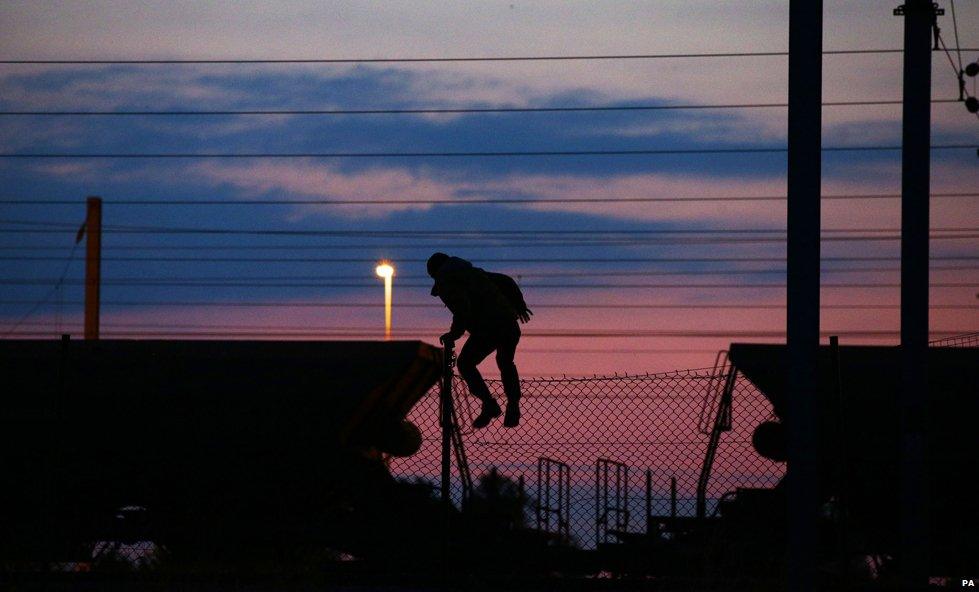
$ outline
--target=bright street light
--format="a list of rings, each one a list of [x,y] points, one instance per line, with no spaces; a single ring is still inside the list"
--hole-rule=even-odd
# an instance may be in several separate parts
[[[385,339],[389,341],[391,334],[391,318],[392,296],[392,280],[395,271],[393,266],[388,261],[381,261],[375,269],[377,276],[384,279],[385,309]]]

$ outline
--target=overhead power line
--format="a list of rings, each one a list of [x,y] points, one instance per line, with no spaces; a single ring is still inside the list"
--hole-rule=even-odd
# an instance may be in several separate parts
[[[0,111],[0,116],[253,116],[286,115],[294,116],[317,115],[405,115],[428,114],[494,114],[519,113],[612,112],[678,110],[788,108],[788,103],[775,103],[678,104],[650,105],[568,106],[546,107],[490,107],[367,109],[258,109],[176,110],[14,110]],[[902,100],[865,100],[861,101],[828,101],[821,104],[825,107],[881,106],[902,104]],[[958,103],[958,99],[932,99],[931,103]]]
[[[103,200],[104,205],[119,206],[186,206],[209,205],[223,206],[240,205],[319,205],[342,206],[389,205],[436,205],[518,204],[534,204],[549,203],[560,204],[583,203],[649,203],[666,202],[673,203],[694,202],[787,201],[786,195],[770,195],[766,196],[702,196],[682,197],[556,198],[488,198],[396,199],[181,199],[123,199]],[[78,199],[42,199],[8,198],[0,200],[2,205],[79,205]],[[832,194],[822,196],[821,200],[901,199],[901,194]],[[979,197],[979,193],[973,192],[932,193],[931,198],[964,198]]]
[[[592,257],[481,257],[478,263],[656,263],[710,263],[767,262],[771,263],[786,262],[785,257]],[[377,258],[312,257],[298,258],[266,257],[206,257],[202,258],[184,257],[102,257],[103,261],[191,262],[212,263],[240,262],[245,263],[336,263],[377,264]],[[821,258],[825,262],[845,262],[900,261],[900,256],[841,256]],[[971,255],[942,255],[929,257],[933,261],[978,261],[979,256]],[[0,257],[0,260],[57,260],[57,257]],[[398,264],[426,263],[428,258],[398,258]]]
[[[101,282],[119,285],[137,285],[172,282],[175,286],[185,282],[235,282],[254,283],[281,282],[306,282],[352,280],[364,280],[364,274],[352,275],[332,274],[316,276],[312,275],[291,276],[285,275],[263,276],[201,276],[115,277],[103,278]],[[519,279],[530,278],[611,277],[683,276],[698,275],[725,275],[784,274],[788,271],[784,268],[740,269],[718,269],[672,270],[561,271],[553,272],[530,271],[526,272],[517,271],[512,274]],[[900,267],[847,267],[843,268],[823,268],[822,273],[875,273],[900,271]],[[931,272],[958,271],[979,271],[979,265],[957,265],[955,266],[930,266]],[[55,281],[50,278],[23,277],[0,278],[0,283],[33,282],[44,282]],[[397,274],[398,280],[431,280],[427,274]],[[80,278],[66,281],[75,282],[85,281]]]
[[[611,236],[620,237],[658,235],[732,235],[786,234],[786,230],[781,228],[665,228],[595,229],[589,230],[573,228],[563,229],[471,229],[464,228],[440,229],[368,230],[360,229],[289,229],[143,226],[108,225],[103,228],[104,232],[127,232],[149,234],[155,233],[166,234],[270,235],[408,238],[456,237],[477,238],[486,236],[523,238],[540,236],[557,237],[594,237]],[[0,224],[69,230],[76,231],[76,223],[65,221],[0,219]],[[825,228],[821,231],[826,234],[867,233],[892,233],[901,231],[896,227],[860,227],[847,228]],[[978,227],[966,226],[932,227],[931,233],[969,233],[979,231]]]
[[[786,283],[751,283],[742,281],[734,283],[728,282],[693,283],[570,283],[539,283],[527,282],[522,284],[522,288],[537,289],[685,289],[708,288],[741,289],[761,289],[786,288]],[[202,281],[198,282],[116,283],[105,280],[104,285],[116,285],[148,287],[249,288],[247,289],[268,288],[282,289],[287,288],[305,289],[322,288],[356,288],[375,289],[376,283],[371,282],[317,282],[273,284],[267,283],[235,282],[214,282]],[[850,282],[848,283],[821,283],[820,288],[891,288],[900,287],[901,283],[889,282]],[[965,287],[970,288],[979,287],[979,283],[971,282],[931,282],[929,286],[935,288]],[[431,289],[431,281],[422,283],[400,282],[399,289]],[[33,280],[20,281],[0,279],[0,285],[47,285]]]
[[[166,301],[126,300],[110,300],[101,303],[108,306],[135,307],[155,306],[255,308],[324,308],[367,309],[382,308],[384,304],[372,303],[338,302],[325,301],[319,302],[225,302],[174,300]],[[534,310],[561,309],[634,310],[785,310],[785,304],[754,304],[732,303],[698,304],[651,304],[565,303],[534,303]],[[900,310],[900,304],[823,304],[821,308],[827,310]],[[397,309],[443,309],[444,305],[437,303],[399,303],[392,304]],[[939,310],[972,310],[979,309],[979,305],[932,303],[929,308]],[[29,304],[34,301],[13,299],[1,301],[3,304],[14,305]],[[84,301],[71,301],[59,303],[66,305],[84,306]]]
[[[777,57],[788,57],[788,51],[764,51],[741,52],[601,54],[555,55],[484,56],[462,57],[395,57],[373,58],[253,58],[149,59],[2,59],[0,64],[23,65],[151,65],[236,64],[344,64],[367,63],[441,63],[466,62],[569,61],[639,60],[670,59]],[[824,50],[822,55],[848,55],[903,54],[903,49],[870,48],[856,49]],[[977,51],[963,47],[961,51]]]
[[[190,301],[186,300],[151,301],[139,300],[109,300],[100,302],[106,306],[135,307],[153,306],[253,308],[326,308],[365,309],[384,308],[384,303],[337,302],[333,301],[305,302]],[[561,309],[640,310],[785,310],[785,304],[754,304],[732,303],[697,304],[666,304],[644,303],[639,304],[579,303],[534,303],[533,310]],[[821,304],[821,309],[832,310],[900,310],[900,304],[831,304]],[[402,309],[445,309],[441,303],[395,302],[391,306]],[[931,303],[928,308],[939,310],[968,310],[979,309],[979,305]],[[34,301],[11,299],[0,301],[0,304],[11,305],[29,304]],[[85,301],[78,300],[61,303],[66,305],[83,306]]]
[[[77,241],[76,241],[64,263],[64,266],[59,277],[52,282],[46,282],[44,285],[52,284],[49,291],[39,300],[28,302],[33,305],[26,313],[15,322],[9,330],[0,336],[0,338],[5,338],[16,332],[19,327],[23,324],[44,304],[49,301],[66,282],[67,275],[79,244]]]
[[[560,246],[597,247],[629,247],[665,245],[693,245],[785,243],[785,237],[685,237],[663,238],[638,237],[633,239],[621,239],[604,241],[582,240],[571,242],[538,241],[534,243],[514,243],[510,242],[486,245],[482,244],[459,245],[464,248],[485,247],[535,247],[539,248]],[[828,236],[820,239],[824,242],[891,242],[900,240],[900,235],[855,235],[853,236]],[[931,240],[962,240],[979,238],[979,234],[952,234],[931,236]],[[0,260],[7,260],[17,258],[28,260],[43,260],[50,257],[37,256],[5,257],[0,255]],[[36,233],[40,231],[22,229],[8,230],[0,229],[0,233]],[[132,257],[105,257],[104,260],[146,260],[146,258]],[[172,257],[164,260],[181,260],[179,258]],[[446,244],[438,246],[443,249]]]
[[[179,152],[139,153],[96,152],[90,153],[0,153],[1,159],[290,159],[294,158],[321,159],[399,158],[472,158],[527,157],[619,156],[642,156],[720,154],[770,154],[787,152],[787,147],[766,147],[760,148],[738,147],[732,148],[651,149],[539,150],[471,151],[370,152],[305,152],[293,153],[271,152],[241,153],[212,152],[192,153]],[[866,146],[825,146],[820,149],[824,152],[865,152],[898,151],[903,148],[899,145],[870,145]],[[930,150],[943,150],[976,149],[976,144],[932,144]]]
[[[373,329],[357,330],[353,329],[305,328],[301,330],[285,331],[259,330],[221,330],[217,331],[201,330],[102,330],[99,335],[107,337],[171,338],[175,337],[204,338],[287,338],[310,339],[322,338],[343,339],[376,339],[383,333]],[[640,331],[578,330],[524,331],[522,338],[583,338],[587,339],[602,338],[631,339],[635,338],[714,339],[785,339],[785,332],[773,331],[681,331],[660,330]],[[874,330],[821,331],[821,337],[838,336],[853,339],[892,339],[899,336],[899,331]],[[442,332],[444,328],[392,330],[393,335],[403,338],[425,339]],[[947,331],[933,331],[929,333],[931,339],[959,335],[960,330]],[[33,331],[22,331],[11,334],[24,337],[49,335],[51,332]]]

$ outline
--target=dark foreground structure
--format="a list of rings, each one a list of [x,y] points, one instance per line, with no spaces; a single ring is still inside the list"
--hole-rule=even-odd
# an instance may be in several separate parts
[[[105,549],[125,551],[129,575],[149,543],[165,560],[141,574],[155,579],[173,574],[299,574],[329,582],[417,583],[483,581],[495,589],[599,585],[611,578],[647,589],[782,589],[786,544],[786,491],[794,467],[785,465],[785,345],[734,344],[714,369],[637,376],[523,380],[525,420],[519,432],[492,425],[484,430],[463,430],[452,437],[451,507],[439,504],[437,487],[442,458],[438,379],[447,368],[441,351],[419,342],[398,342],[0,341],[0,371],[5,376],[0,441],[4,488],[0,492],[0,580],[13,573],[43,575],[84,566],[106,575]],[[817,389],[821,517],[818,563],[825,588],[887,588],[899,563],[900,351],[896,347],[821,348]],[[930,498],[921,504],[930,528],[929,575],[967,578],[977,556],[979,516],[968,484],[979,469],[971,426],[979,415],[979,349],[974,335],[957,347],[930,347],[927,427]],[[453,384],[459,425],[468,426],[477,411],[463,383]],[[70,587],[85,575],[60,574]],[[502,398],[502,384],[491,380],[488,386]]]
[[[0,374],[3,378],[0,426],[0,558],[7,567],[26,569],[55,562],[90,562],[94,543],[149,541],[166,550],[170,560],[188,566],[239,566],[309,548],[327,547],[365,554],[384,547],[384,536],[398,523],[391,513],[405,503],[381,456],[413,454],[420,444],[420,433],[404,417],[439,378],[442,351],[420,342],[65,341],[0,341]]]
[[[824,345],[819,352],[817,392],[820,501],[823,508],[821,550],[823,566],[832,564],[835,557],[849,562],[861,557],[876,558],[893,567],[900,564],[901,450],[901,350],[896,347],[848,346],[836,350]],[[975,438],[975,422],[979,412],[979,347],[929,347],[928,352],[928,392],[923,395],[925,414],[917,419],[925,436],[927,495],[917,503],[928,527],[924,548],[930,549],[926,560],[929,576],[965,576],[979,566],[979,513],[970,476],[979,475],[979,450]],[[752,444],[764,456],[777,461],[786,459],[786,431],[793,427],[785,423],[787,350],[783,345],[732,344],[729,361],[771,401],[775,418],[756,427]],[[784,507],[787,485],[794,476],[791,462],[782,481],[773,490],[749,492],[753,511],[733,506],[730,511],[773,538],[768,543],[781,545],[782,518],[776,510]]]

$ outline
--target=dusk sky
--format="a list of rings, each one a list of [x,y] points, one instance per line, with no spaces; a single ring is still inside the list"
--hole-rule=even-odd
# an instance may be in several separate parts
[[[382,338],[383,286],[373,273],[379,259],[394,263],[394,336],[435,342],[449,326],[449,313],[430,295],[424,260],[437,249],[518,278],[533,315],[516,358],[522,375],[640,372],[711,366],[715,352],[733,341],[784,342],[785,200],[707,201],[701,198],[776,197],[786,195],[785,152],[398,157],[403,153],[622,151],[785,148],[787,56],[761,56],[519,61],[163,64],[0,64],[0,331],[5,337],[81,335],[85,245],[72,250],[89,194],[104,198],[102,335],[112,337]],[[788,2],[321,2],[62,2],[31,0],[0,3],[0,60],[254,60],[586,56],[782,52],[788,48]],[[979,330],[979,120],[959,103],[956,77],[944,52],[933,53],[931,327],[936,337]],[[847,343],[898,343],[900,201],[851,197],[823,201],[823,329]],[[886,104],[825,106],[823,112],[823,147],[893,147],[901,144],[901,53],[825,54],[823,102],[867,101]],[[826,1],[824,50],[900,50],[903,20],[891,14],[898,2]],[[895,195],[900,192],[900,150],[824,151],[823,196]],[[956,3],[958,34],[964,64],[979,59],[979,1]],[[571,107],[685,107],[664,109],[354,114],[297,114],[302,110],[517,109]],[[259,111],[264,114],[13,115],[25,111]],[[278,158],[72,158],[65,155],[98,154],[278,154]],[[939,22],[947,45],[956,46],[951,12]],[[57,158],[10,158],[18,154],[62,155]]]

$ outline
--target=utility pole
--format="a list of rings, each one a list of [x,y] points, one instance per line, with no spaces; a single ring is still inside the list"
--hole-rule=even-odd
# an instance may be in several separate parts
[[[928,352],[930,140],[930,110],[932,30],[941,11],[931,0],[908,0],[893,13],[904,18],[903,115],[902,123],[901,280],[901,369],[900,415],[901,419],[900,506],[900,556],[902,583],[907,590],[926,586],[929,545],[927,540],[930,511],[925,460],[928,397],[927,358]]]
[[[100,280],[101,236],[102,201],[100,197],[92,196],[87,198],[87,212],[85,226],[86,244],[84,339],[89,340],[99,340]]]
[[[786,586],[793,591],[804,592],[816,589],[818,545],[817,511],[819,504],[818,371],[820,295],[821,100],[822,94],[822,0],[790,0],[789,29],[787,203],[787,401],[788,461]]]

